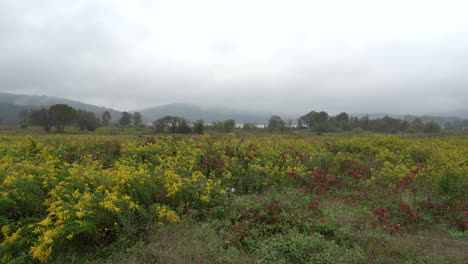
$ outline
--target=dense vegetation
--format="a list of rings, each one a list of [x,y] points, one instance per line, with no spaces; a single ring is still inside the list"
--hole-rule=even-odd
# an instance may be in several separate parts
[[[63,133],[66,126],[77,126],[81,130],[95,131],[99,126],[113,126],[122,129],[132,127],[141,129],[149,126],[153,129],[152,133],[203,134],[205,130],[231,133],[236,127],[236,121],[232,119],[205,124],[204,120],[191,121],[179,116],[167,115],[154,121],[149,125],[143,124],[143,115],[139,112],[122,112],[117,124],[111,122],[112,117],[109,111],[103,112],[99,118],[92,112],[74,108],[65,104],[56,104],[49,107],[36,110],[21,111],[21,127],[26,129],[29,125],[42,126],[48,133],[54,126],[56,132]],[[368,115],[361,118],[350,116],[344,112],[334,116],[329,116],[327,112],[320,112],[312,111],[298,118],[296,124],[291,120],[285,121],[279,116],[275,115],[271,116],[267,126],[250,123],[242,123],[242,129],[247,132],[258,130],[283,133],[305,129],[319,133],[326,132],[352,132],[358,134],[367,131],[383,133],[440,133],[442,129],[440,125],[434,122],[423,123],[418,117],[411,122],[387,116],[371,120]],[[464,130],[466,125],[464,121],[456,124],[446,124],[447,128],[453,130]]]
[[[455,117],[396,115],[373,114],[367,115],[357,114],[353,117],[345,113],[341,113],[335,117],[329,117],[327,113],[312,111],[300,117],[288,115],[283,117],[286,128],[296,123],[299,127],[307,127],[316,131],[326,132],[348,130],[352,128],[360,128],[367,130],[381,132],[395,132],[400,131],[417,132],[418,126],[408,127],[413,123],[427,124],[432,122],[442,127],[453,129],[468,128],[468,121],[464,112],[454,112]],[[55,105],[66,105],[87,114],[81,117],[81,124],[91,118],[96,117],[91,123],[100,118],[104,127],[113,123],[117,125],[125,124],[127,126],[136,122],[130,119],[130,124],[120,117],[130,114],[129,112],[123,112],[56,97],[10,94],[0,92],[0,124],[19,124],[24,127],[29,124],[40,125],[43,121],[38,122],[37,115],[30,120],[31,112],[38,111],[44,116],[44,111]],[[235,120],[239,123],[249,125],[245,128],[248,129],[250,124],[268,124],[268,118],[267,114],[231,110],[222,108],[204,109],[198,106],[178,103],[151,108],[131,113],[141,120],[136,120],[137,127],[167,116],[177,117],[186,120],[190,126],[190,121],[203,120],[207,124],[216,123],[213,127],[218,131],[223,130],[219,121],[226,120]],[[80,125],[76,118],[73,123],[83,129],[93,129],[94,125]],[[323,113],[328,120],[320,120],[320,116],[324,117]],[[103,119],[106,112],[108,120]],[[313,120],[318,117],[318,123]],[[321,121],[328,121],[320,125]],[[366,120],[370,120],[366,125]]]
[[[293,138],[289,136],[257,137],[237,137],[232,134],[223,136],[161,136],[157,137],[113,136],[0,136],[0,256],[3,262],[20,263],[46,262],[65,263],[102,262],[117,263],[358,263],[462,263],[467,260],[467,218],[468,138],[464,136],[433,138],[403,138],[388,136],[358,137],[319,137]]]

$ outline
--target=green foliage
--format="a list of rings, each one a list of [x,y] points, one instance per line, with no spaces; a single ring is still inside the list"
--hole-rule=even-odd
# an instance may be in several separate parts
[[[352,131],[353,134],[360,134],[364,133],[364,130],[361,128],[354,128]]]
[[[312,111],[307,114],[303,116],[301,116],[298,120],[298,126],[301,127],[305,127],[312,128],[318,124],[326,122],[329,118],[328,113],[327,113],[323,111],[319,112]]]
[[[51,105],[50,110],[52,113],[54,126],[56,127],[57,132],[62,132],[64,131],[65,125],[69,124],[76,120],[77,112],[74,108],[65,104],[57,104],[52,106]]]
[[[295,230],[291,230],[285,234],[278,234],[260,242],[255,251],[255,255],[261,256],[260,263],[282,263],[286,264],[291,263],[331,263],[337,260],[337,245],[332,241],[328,241],[321,235],[317,233],[313,234],[305,234],[298,232]]]
[[[82,130],[95,131],[100,124],[100,121],[93,112],[86,111],[82,110],[78,110],[77,113],[76,121],[81,131]]]
[[[186,119],[175,116],[170,116],[168,115],[153,122],[153,126],[155,129],[157,133],[161,133],[165,132],[170,133],[177,133],[186,134],[191,133],[191,129]]]
[[[30,114],[29,121],[32,125],[35,125],[42,126],[46,132],[50,131],[54,123],[54,114],[52,110],[50,109],[42,108],[39,110],[32,110]]]
[[[341,121],[347,122],[349,121],[349,117],[347,113],[345,112],[344,112],[340,113],[340,114],[336,116],[336,120]]]
[[[411,122],[409,127],[415,131],[418,132],[422,132],[424,128],[424,125],[422,121],[420,120],[422,119],[417,118],[415,119]]]
[[[235,120],[226,120],[223,122],[223,126],[224,132],[225,132],[229,133],[233,131],[235,127]]]
[[[350,117],[347,113],[343,112],[335,116],[329,117],[327,113],[323,111],[320,112],[312,111],[297,119],[298,128],[307,128],[317,132],[331,132],[350,131],[355,128],[360,128],[366,131],[372,131],[380,133],[390,133],[394,134],[398,132],[402,132],[413,133],[417,132],[434,133],[440,133],[441,127],[435,121],[429,121],[435,119],[425,116],[418,118],[411,116],[405,116],[405,119],[412,120],[411,123],[406,120],[385,116],[381,118],[370,119],[369,115],[364,116],[360,119],[352,116]],[[454,127],[451,122],[447,127]],[[459,119],[456,124],[461,124]],[[424,125],[422,120],[426,120]]]
[[[122,112],[122,114],[119,120],[119,124],[123,127],[125,127],[131,124],[132,118],[132,114],[131,114],[127,112]]]
[[[250,132],[255,130],[256,128],[255,124],[251,123],[244,123],[242,129],[245,131]]]
[[[441,129],[441,128],[437,123],[433,122],[429,122],[424,125],[424,130],[423,128],[424,133],[440,133]]]
[[[38,260],[57,262],[85,262],[79,253],[102,254],[116,253],[123,262],[127,257],[165,263],[176,257],[182,262],[216,263],[229,261],[228,256],[247,263],[398,263],[462,263],[463,255],[458,256],[466,244],[460,232],[466,228],[467,153],[466,136],[447,137],[404,138],[393,136],[353,137],[326,136],[302,138],[280,135],[267,137],[205,136],[179,136],[148,137],[120,136],[105,137],[85,136],[23,137],[0,137],[0,254],[4,261],[26,263]],[[131,243],[144,233],[151,243]],[[434,234],[443,234],[441,239],[428,240]],[[439,243],[444,238],[451,247]],[[120,244],[123,248],[111,250]]]
[[[134,126],[138,127],[142,126],[143,122],[142,118],[142,114],[139,112],[134,112],[131,117],[131,120]]]
[[[177,127],[176,132],[182,134],[188,134],[192,132],[192,130],[189,125],[187,120],[183,119],[181,119],[178,124]]]
[[[211,126],[212,130],[219,132],[224,132],[224,122],[213,122]]]
[[[194,122],[193,127],[193,132],[197,134],[203,134],[204,130],[204,121],[202,120],[198,120]]]
[[[112,118],[110,112],[108,111],[106,111],[102,113],[101,119],[103,126],[107,126],[109,125]]]
[[[284,132],[286,128],[286,123],[278,116],[275,115],[271,116],[269,120],[268,127],[267,127],[269,132],[274,132],[272,131],[278,130],[282,132]]]

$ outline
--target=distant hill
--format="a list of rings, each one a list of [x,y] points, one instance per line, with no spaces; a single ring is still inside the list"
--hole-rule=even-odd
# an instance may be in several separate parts
[[[0,119],[2,119],[3,123],[17,123],[20,119],[19,114],[21,110],[38,109],[42,107],[48,107],[55,104],[66,104],[71,106],[76,109],[79,109],[94,112],[99,118],[104,111],[109,111],[114,121],[118,120],[121,115],[121,112],[113,109],[97,106],[63,98],[41,95],[35,95],[13,94],[0,92]]]
[[[238,110],[220,107],[204,108],[196,105],[184,103],[174,103],[170,104],[132,111],[130,112],[140,112],[143,116],[144,123],[149,123],[162,117],[168,115],[180,116],[192,121],[203,120],[207,123],[232,119],[239,123],[243,123],[250,122],[260,124],[267,124],[270,117],[274,114],[279,115],[285,121],[291,120],[295,123],[300,114],[295,116],[272,112],[251,112],[243,110]],[[104,111],[110,111],[113,122],[117,122],[121,115],[121,112],[116,110],[72,100],[57,97],[42,95],[30,95],[6,93],[0,92],[0,120],[4,123],[17,123],[21,120],[19,114],[22,110],[37,109],[44,107],[48,107],[55,104],[66,104],[71,106],[76,109],[80,109],[93,112],[100,117]],[[377,113],[369,114],[371,119],[382,118],[386,115],[393,118],[398,118],[403,120],[412,121],[416,118],[420,118],[425,123],[433,121],[443,126],[448,122],[461,121],[468,118],[468,111],[456,111],[445,113],[440,113],[440,115],[425,115],[421,116],[411,115],[403,115],[383,113]],[[349,115],[361,118],[366,113],[353,113]],[[450,113],[457,114],[453,116],[449,116]]]
[[[173,115],[185,118],[192,121],[203,120],[207,123],[232,119],[236,121],[236,123],[243,123],[250,122],[260,124],[266,124],[271,116],[273,114],[267,113],[255,113],[246,111],[217,107],[219,108],[203,108],[197,105],[182,103],[175,103],[171,104],[138,110],[143,116],[144,121],[148,123],[167,115]],[[282,116],[283,119],[287,120],[287,116]],[[296,119],[296,117],[290,119]]]

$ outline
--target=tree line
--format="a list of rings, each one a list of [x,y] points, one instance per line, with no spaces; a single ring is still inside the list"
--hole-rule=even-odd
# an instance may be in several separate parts
[[[295,129],[299,130],[306,129],[317,132],[329,132],[352,131],[357,132],[364,131],[383,132],[387,133],[406,132],[412,133],[416,132],[435,133],[440,132],[441,128],[437,123],[433,122],[423,123],[418,117],[411,122],[386,116],[382,118],[370,119],[368,115],[360,118],[351,116],[344,112],[334,116],[330,116],[326,111],[312,111],[299,117],[295,123],[291,120],[285,121],[279,116],[275,115],[271,116],[268,122],[268,125],[261,128],[252,123],[246,123],[242,125],[242,130],[249,132],[262,129],[271,132],[286,132]],[[24,124],[42,126],[44,130],[49,131],[54,127],[57,132],[63,132],[66,125],[76,125],[81,130],[95,131],[99,126],[105,126],[116,125],[123,128],[131,126],[139,128],[147,127],[143,122],[143,118],[141,113],[137,112],[131,113],[123,111],[116,124],[111,123],[112,117],[108,110],[104,112],[99,118],[92,112],[74,108],[65,104],[57,104],[46,108],[42,108],[38,110],[31,110],[21,113]],[[187,134],[191,133],[202,134],[206,130],[221,132],[233,132],[236,127],[236,120],[227,120],[205,124],[203,120],[198,120],[194,122],[178,116],[167,115],[152,122],[151,125],[156,133],[174,133]]]
[[[327,112],[322,111],[320,112],[312,111],[298,118],[297,123],[297,128],[308,128],[314,131],[321,132],[356,131],[362,130],[367,131],[392,133],[401,132],[407,132],[412,133],[416,132],[435,133],[439,133],[441,129],[441,126],[434,122],[423,123],[419,118],[417,118],[410,122],[405,120],[384,116],[383,118],[371,119],[366,115],[360,118],[351,116],[349,116],[345,111],[335,116],[329,116]]]
[[[206,130],[221,132],[233,132],[235,127],[235,120],[228,120],[216,122],[209,124],[205,124],[203,120],[198,120],[192,123],[188,120],[184,118],[176,116],[167,115],[153,122],[152,125],[157,133],[173,133],[190,134],[188,133],[202,134]]]
[[[76,125],[81,130],[95,131],[98,127],[111,125],[112,116],[109,111],[104,111],[99,119],[94,112],[77,109],[65,104],[55,104],[48,108],[44,107],[40,109],[23,111],[20,113],[21,117],[21,126],[25,127],[28,125],[34,125],[43,127],[44,130],[49,132],[53,128],[58,132],[63,132],[68,125]],[[127,126],[132,125],[139,127],[143,125],[142,117],[141,113],[137,112],[131,114],[127,112],[123,112],[118,122],[122,126]]]

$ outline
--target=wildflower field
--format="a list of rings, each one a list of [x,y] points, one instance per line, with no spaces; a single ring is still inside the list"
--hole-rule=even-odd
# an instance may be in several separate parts
[[[289,136],[231,136],[97,136],[93,135],[13,136],[0,136],[0,261],[6,263],[96,263],[193,263],[466,263],[468,240],[468,136],[415,137],[407,138],[392,136],[345,137],[320,136],[304,138]]]

